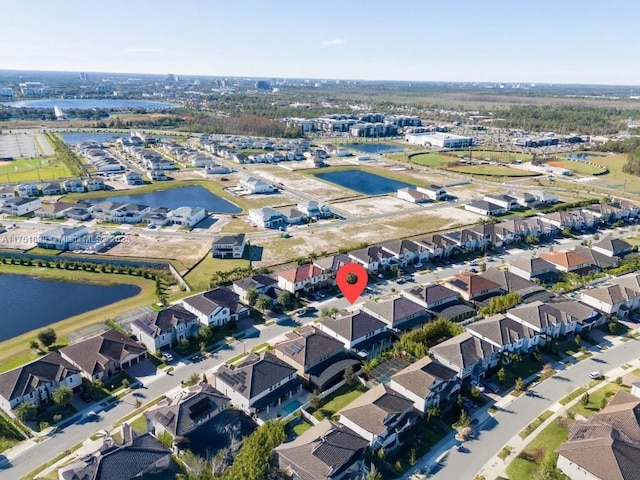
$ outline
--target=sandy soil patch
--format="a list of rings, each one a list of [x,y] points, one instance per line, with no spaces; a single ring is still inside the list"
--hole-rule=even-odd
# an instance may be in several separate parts
[[[403,210],[420,208],[419,206],[390,196],[380,196],[376,197],[366,198],[334,203],[331,206],[346,212],[352,215],[361,216],[373,215],[379,213],[395,213]]]
[[[143,232],[131,232],[126,235],[126,241],[119,243],[107,252],[106,256],[139,257],[154,259],[176,260],[182,264],[181,271],[186,270],[200,260],[210,249],[210,245],[211,239],[206,237],[201,238],[191,237],[186,238],[180,237],[157,235],[148,235]]]
[[[327,201],[344,197],[354,193],[335,185],[327,183],[310,176],[291,171],[278,167],[269,167],[265,168],[258,168],[257,171],[260,175],[272,182],[277,183],[282,183],[288,188],[299,191],[320,201]]]
[[[54,227],[53,225],[40,226],[36,226],[22,223],[15,228],[11,229],[0,235],[0,249],[17,250],[27,250],[36,247],[38,236],[43,232]],[[12,224],[11,220],[2,219],[2,224],[7,225]]]

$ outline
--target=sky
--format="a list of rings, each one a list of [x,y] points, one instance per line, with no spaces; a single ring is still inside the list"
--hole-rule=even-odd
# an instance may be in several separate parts
[[[0,0],[0,69],[139,73],[228,76],[431,81],[563,83],[640,85],[640,0],[406,0],[397,2],[376,0],[108,0],[37,0],[19,1]]]

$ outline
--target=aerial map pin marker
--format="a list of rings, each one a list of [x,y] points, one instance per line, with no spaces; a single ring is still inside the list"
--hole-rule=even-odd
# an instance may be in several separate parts
[[[339,268],[336,274],[336,281],[337,285],[348,301],[352,304],[357,300],[365,288],[368,282],[368,273],[362,266],[356,263],[348,263]],[[356,279],[355,283],[351,283],[347,280],[354,275]]]

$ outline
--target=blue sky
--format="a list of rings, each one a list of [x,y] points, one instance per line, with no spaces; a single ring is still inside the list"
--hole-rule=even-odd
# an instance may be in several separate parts
[[[390,79],[424,81],[479,81],[624,84],[640,85],[640,0],[469,0],[433,1],[329,0],[319,1],[297,0],[108,0],[4,1],[0,18],[0,69],[158,73],[163,74],[354,79]]]

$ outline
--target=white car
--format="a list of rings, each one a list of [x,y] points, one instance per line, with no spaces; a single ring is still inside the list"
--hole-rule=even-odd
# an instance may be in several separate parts
[[[589,376],[591,379],[598,380],[603,378],[603,375],[599,372],[594,371],[589,373]]]
[[[169,362],[173,361],[173,357],[171,353],[165,352],[164,352],[162,356],[164,360],[168,361]]]

